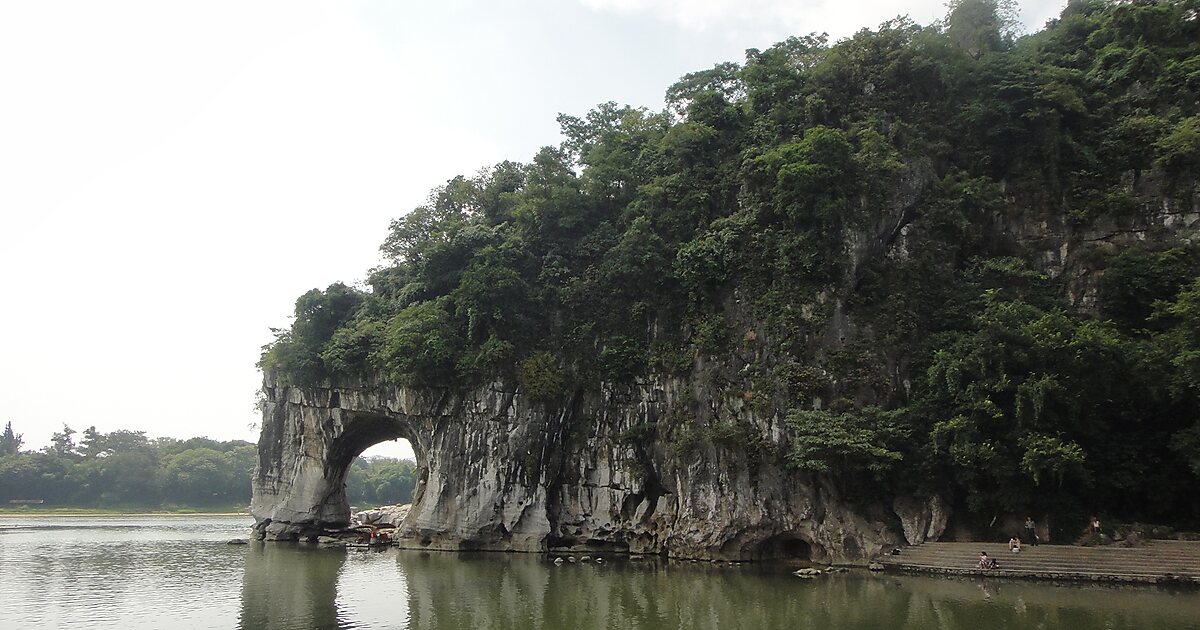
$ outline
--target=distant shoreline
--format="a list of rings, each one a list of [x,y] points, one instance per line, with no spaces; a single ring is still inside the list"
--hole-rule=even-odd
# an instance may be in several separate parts
[[[152,516],[175,517],[198,516],[251,516],[248,511],[235,511],[223,510],[207,511],[184,508],[176,510],[166,510],[156,511],[152,510],[72,508],[44,509],[0,508],[0,518],[7,517],[32,516]]]

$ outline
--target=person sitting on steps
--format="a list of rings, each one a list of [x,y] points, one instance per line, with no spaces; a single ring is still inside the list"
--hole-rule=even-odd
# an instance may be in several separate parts
[[[1011,553],[1019,553],[1021,549],[1021,542],[1019,538],[1015,535],[1010,538],[1009,545]]]
[[[981,551],[978,562],[977,568],[983,570],[989,570],[997,568],[998,566],[995,560],[989,557],[985,551]]]

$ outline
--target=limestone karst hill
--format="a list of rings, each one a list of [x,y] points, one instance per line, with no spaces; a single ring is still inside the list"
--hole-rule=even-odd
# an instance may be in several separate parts
[[[860,560],[896,541],[936,538],[948,523],[988,538],[991,523],[1035,513],[1057,523],[1081,522],[1093,511],[1130,521],[1200,525],[1200,360],[1200,8],[1196,0],[1076,1],[1042,31],[1018,37],[1001,2],[961,0],[941,23],[924,27],[900,18],[833,44],[821,36],[795,37],[683,78],[669,89],[662,113],[605,103],[583,117],[561,116],[564,143],[541,150],[527,165],[506,161],[473,177],[456,177],[392,224],[366,289],[338,284],[300,296],[293,323],[262,356],[267,397],[253,510],[268,535],[292,536],[346,518],[341,484],[347,462],[372,442],[401,436],[413,441],[424,481],[404,528],[429,545],[521,549],[592,547],[731,558],[784,556]]]

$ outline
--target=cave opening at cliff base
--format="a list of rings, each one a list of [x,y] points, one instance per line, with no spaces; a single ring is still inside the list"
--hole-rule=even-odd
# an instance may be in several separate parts
[[[813,557],[812,545],[806,540],[798,535],[790,533],[783,533],[768,538],[755,545],[752,554],[757,560],[792,560],[811,561]]]

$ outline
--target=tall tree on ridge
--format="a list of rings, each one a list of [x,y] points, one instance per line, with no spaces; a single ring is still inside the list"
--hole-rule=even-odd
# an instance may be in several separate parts
[[[1012,0],[953,0],[948,4],[949,10],[946,20],[947,32],[954,43],[963,49],[972,57],[976,59],[987,53],[1002,50],[1011,45],[1017,29],[1017,12],[1016,3]]]
[[[15,434],[12,427],[11,421],[7,422],[3,433],[0,437],[0,456],[17,454],[22,446],[23,442],[22,434]]]

